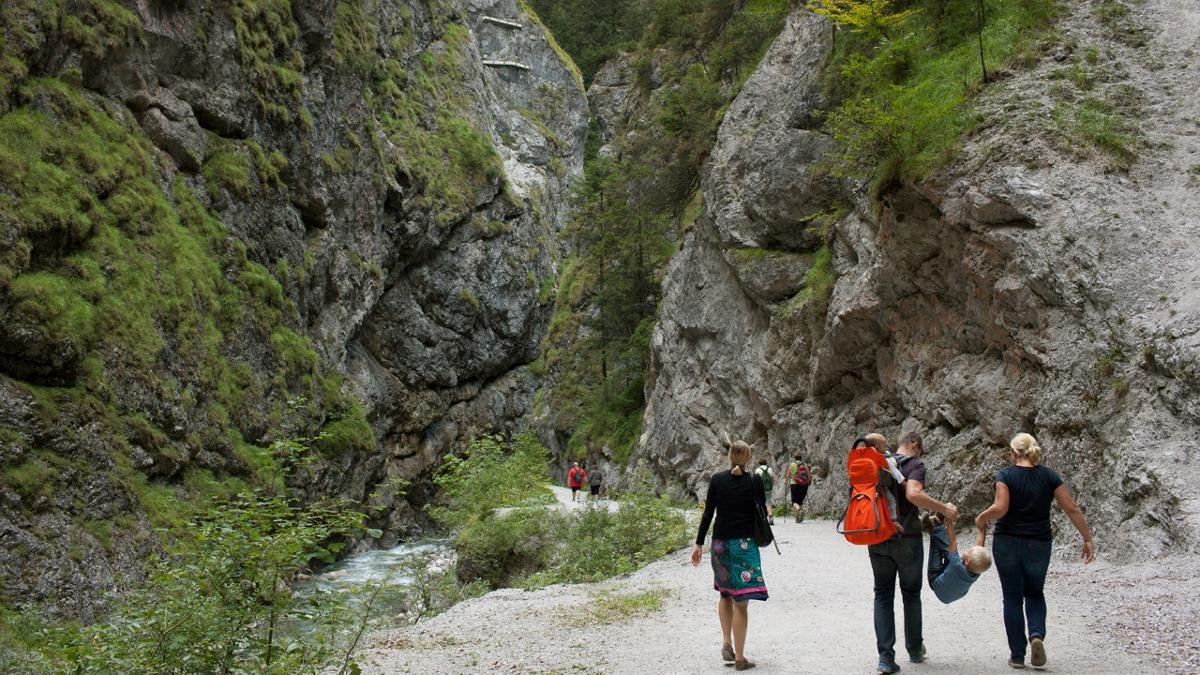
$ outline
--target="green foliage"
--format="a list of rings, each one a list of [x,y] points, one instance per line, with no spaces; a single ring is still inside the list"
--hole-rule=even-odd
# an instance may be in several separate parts
[[[208,471],[192,472],[187,481],[194,489],[213,492],[209,507],[187,517],[188,537],[176,539],[149,567],[145,584],[117,600],[112,615],[90,626],[47,622],[31,611],[4,617],[21,632],[0,635],[0,668],[10,671],[72,671],[78,673],[291,673],[319,670],[340,658],[344,666],[369,615],[350,613],[349,599],[326,595],[308,598],[296,597],[287,583],[314,561],[333,561],[344,537],[361,531],[365,516],[341,502],[302,503],[280,483],[277,490],[244,490],[235,495],[227,483],[217,483]],[[276,443],[271,452],[286,459],[291,467],[307,453],[306,441],[297,438]],[[112,543],[113,526],[97,521],[83,526],[105,545]]]
[[[488,515],[497,507],[542,503],[553,500],[545,486],[549,483],[547,451],[529,431],[515,436],[508,444],[498,436],[481,436],[470,443],[463,457],[448,456],[433,478],[442,493],[442,505],[425,507],[437,521],[447,526],[460,526]]]
[[[252,190],[250,158],[235,142],[221,142],[207,155],[202,168],[202,173],[210,187],[222,186],[241,198],[248,198]]]
[[[612,153],[598,155],[598,130],[593,128],[586,151],[584,176],[576,197],[578,207],[568,229],[577,253],[564,264],[544,352],[546,369],[555,373],[553,388],[539,400],[549,407],[554,426],[569,434],[568,453],[580,457],[607,449],[619,462],[627,459],[641,432],[645,373],[649,363],[649,342],[661,298],[661,275],[680,235],[698,215],[695,204],[701,170],[726,107],[784,22],[788,6],[786,0],[757,0],[739,8],[726,0],[658,0],[638,6],[582,0],[546,0],[537,4],[555,29],[580,15],[595,16],[597,23],[566,27],[568,49],[601,52],[638,38],[633,57],[646,100],[645,113],[631,128],[621,130]],[[651,92],[648,73],[653,68],[662,82]],[[626,28],[611,28],[624,19],[633,22]]]
[[[594,581],[634,571],[687,544],[689,533],[687,523],[682,513],[665,499],[640,492],[632,492],[623,494],[619,509],[614,514],[603,507],[587,507],[568,515],[564,537],[565,545],[558,547],[547,569],[533,575],[526,582],[530,586]]]
[[[177,534],[196,512],[196,504],[237,487],[237,480],[227,475],[187,472],[182,485],[163,484],[136,471],[125,453],[132,442],[159,457],[181,461],[196,450],[221,446],[227,437],[253,470],[252,483],[268,485],[276,461],[264,450],[243,442],[242,430],[270,420],[248,418],[245,413],[270,399],[287,400],[295,387],[310,398],[320,370],[310,340],[283,325],[295,311],[278,280],[265,267],[247,258],[245,249],[204,206],[182,177],[164,187],[150,144],[131,120],[118,120],[70,86],[58,80],[30,80],[21,85],[16,97],[23,105],[0,116],[0,184],[0,239],[14,243],[0,253],[0,291],[10,309],[5,329],[21,328],[31,349],[56,345],[48,357],[37,351],[18,361],[52,370],[65,387],[26,387],[38,400],[38,413],[57,426],[72,418],[89,420],[88,430],[115,449],[112,473],[100,477],[127,491],[155,525]],[[264,186],[277,182],[282,157],[248,143],[217,145],[205,166],[206,180],[248,190],[255,173]],[[353,410],[337,390],[318,393],[309,410],[311,426],[332,413],[332,437],[346,447],[365,448],[362,409]],[[169,439],[120,395],[124,389],[139,391],[185,411],[197,431],[183,439]],[[222,353],[232,336],[271,347],[253,367]],[[175,364],[187,364],[183,382],[162,375],[175,371]],[[5,478],[5,484],[25,477],[20,472]],[[290,273],[286,265],[278,268],[285,279]],[[114,539],[129,535],[115,530]]]
[[[39,497],[48,498],[54,495],[55,489],[55,481],[59,472],[55,467],[38,457],[30,457],[19,465],[11,466],[4,471],[4,483],[13,489],[25,499],[30,499]]]
[[[503,179],[503,165],[489,137],[472,125],[471,100],[462,82],[466,76],[462,65],[468,57],[469,42],[466,26],[447,17],[436,18],[435,30],[440,31],[440,38],[420,53],[410,66],[395,57],[376,61],[372,74],[373,85],[365,95],[394,151],[380,154],[390,173],[416,185],[419,190],[418,205],[434,210],[439,224],[455,222],[469,215],[474,203],[474,196],[490,184]]]
[[[529,11],[542,19],[553,36],[573,58],[567,57],[567,63],[577,63],[583,81],[590,83],[597,70],[612,56],[635,45],[645,25],[646,11],[642,3],[632,0],[529,0]]]
[[[25,59],[34,58],[41,51],[52,48],[61,54],[72,48],[99,62],[110,51],[142,43],[141,22],[137,14],[117,0],[6,0],[0,4],[0,111],[6,110],[8,97],[30,74]]]
[[[225,0],[234,23],[242,66],[248,70],[257,87],[255,97],[264,113],[284,125],[293,121],[303,99],[303,78],[304,60],[300,48],[300,30],[292,15],[291,0]]]
[[[289,673],[315,668],[341,656],[347,628],[344,608],[330,598],[311,604],[296,599],[285,582],[315,559],[332,559],[331,539],[360,529],[363,515],[336,504],[301,506],[286,497],[246,493],[215,505],[211,513],[191,521],[192,537],[171,547],[165,556],[151,563],[146,584],[122,600],[107,621],[88,626],[44,624],[31,615],[6,618],[31,630],[4,646],[9,664],[17,668],[94,673],[119,672],[240,672]],[[312,634],[302,635],[285,629],[301,618],[312,627]]]
[[[683,513],[665,499],[642,492],[624,494],[617,512],[592,506],[566,513],[537,506],[518,508],[502,515],[484,513],[469,521],[455,536],[454,547],[459,557],[458,572],[460,578],[485,581],[492,588],[511,586],[537,587],[551,584],[594,581],[634,571],[686,544],[689,532]]]
[[[580,93],[587,93],[582,73],[576,62],[560,44],[556,36],[556,31],[550,30],[543,22],[537,11],[525,0],[518,0],[518,6],[531,18],[529,19],[544,30],[549,45],[572,76],[575,84]],[[617,4],[621,4],[626,0],[613,0]],[[575,22],[579,21],[577,16]]]
[[[336,63],[340,66],[347,66],[360,73],[368,73],[378,58],[375,51],[378,37],[378,28],[372,19],[363,11],[363,0],[338,0],[335,12],[333,43]]]
[[[538,507],[517,510],[501,516],[485,514],[466,523],[454,538],[453,545],[458,557],[458,575],[460,579],[485,582],[490,588],[520,586],[525,577],[549,566],[553,550],[560,544],[559,533],[565,525],[565,518],[560,512]]]
[[[873,177],[877,192],[893,180],[922,180],[952,155],[960,138],[976,121],[968,105],[984,83],[983,62],[994,67],[1016,57],[1043,36],[1055,13],[1053,0],[986,1],[986,23],[981,37],[976,2],[965,0],[924,0],[892,13],[892,4],[883,0],[813,0],[855,30],[838,32],[826,92],[836,105],[828,116],[827,129],[840,145],[832,167],[840,175]],[[853,20],[842,11],[855,14]]]
[[[873,40],[888,38],[891,31],[903,23],[915,10],[896,10],[894,0],[811,0],[809,7],[815,12],[827,17],[837,24],[847,26]]]
[[[376,437],[361,405],[355,400],[341,416],[327,423],[314,442],[314,446],[327,455],[335,456],[344,453],[364,454],[376,449]]]
[[[1089,96],[1075,105],[1060,104],[1056,107],[1054,116],[1056,127],[1064,139],[1066,148],[1078,157],[1097,160],[1107,171],[1127,172],[1136,160],[1141,139],[1136,125],[1111,104]]]

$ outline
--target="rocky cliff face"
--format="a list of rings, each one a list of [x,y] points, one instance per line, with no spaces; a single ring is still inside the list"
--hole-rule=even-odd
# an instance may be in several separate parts
[[[151,527],[182,526],[192,500],[225,492],[279,466],[265,447],[284,435],[315,436],[316,461],[290,478],[312,496],[337,495],[381,507],[378,525],[391,541],[415,525],[425,493],[420,479],[471,435],[510,425],[528,410],[534,385],[522,366],[534,359],[546,324],[567,183],[580,172],[588,112],[577,72],[517,0],[286,0],[195,2],[89,0],[69,6],[21,0],[0,8],[4,56],[0,74],[0,462],[0,586],[6,598],[45,601],[85,617],[156,546]],[[406,499],[385,488],[392,479],[415,480]]]
[[[995,471],[1005,463],[1007,439],[1020,430],[1035,433],[1047,450],[1046,463],[1063,473],[1089,516],[1102,549],[1119,556],[1153,555],[1169,546],[1194,547],[1200,502],[1184,484],[1196,461],[1199,304],[1194,237],[1199,226],[1194,168],[1200,144],[1195,126],[1197,71],[1194,63],[1163,68],[1195,46],[1194,17],[1168,2],[1140,4],[1130,21],[1149,41],[1121,40],[1081,4],[1060,22],[1066,50],[1099,44],[1102,95],[1133,91],[1147,150],[1127,174],[1108,171],[1099,157],[1079,156],[1053,134],[1056,54],[994,86],[978,104],[988,123],[968,141],[948,168],[921,185],[889,190],[877,205],[866,198],[864,187],[824,179],[816,164],[832,145],[813,121],[823,107],[818,80],[831,48],[831,26],[798,9],[725,116],[703,183],[705,212],[668,268],[660,321],[653,338],[652,382],[644,432],[636,452],[666,480],[681,480],[701,498],[708,475],[724,466],[722,431],[747,440],[779,467],[798,450],[826,473],[809,494],[813,508],[831,513],[840,507],[845,485],[844,454],[855,435],[878,430],[893,440],[910,429],[926,436],[931,494],[975,512],[990,500]]]

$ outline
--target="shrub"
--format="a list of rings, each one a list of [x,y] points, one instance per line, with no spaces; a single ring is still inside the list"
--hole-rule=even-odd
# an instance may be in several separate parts
[[[463,457],[449,456],[434,476],[434,482],[442,490],[441,505],[426,507],[431,516],[444,525],[462,526],[490,515],[491,511],[497,507],[552,502],[553,498],[545,486],[550,482],[548,471],[548,452],[529,431],[514,437],[510,444],[497,436],[485,435],[470,443]]]

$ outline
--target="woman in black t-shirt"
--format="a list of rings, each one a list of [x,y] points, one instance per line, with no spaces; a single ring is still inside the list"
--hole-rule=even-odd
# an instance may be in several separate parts
[[[1023,669],[1026,650],[1026,626],[1032,666],[1045,666],[1046,604],[1043,591],[1052,547],[1050,516],[1051,501],[1057,501],[1083,538],[1081,557],[1088,564],[1094,559],[1094,548],[1091,535],[1082,511],[1073,500],[1069,490],[1057,472],[1041,465],[1042,449],[1031,434],[1016,434],[1010,443],[1011,465],[997,473],[994,503],[976,518],[976,523],[982,532],[992,520],[997,521],[993,545],[993,557],[1002,587],[1004,622],[1010,649],[1009,666]]]
[[[732,469],[714,474],[710,480],[699,530],[691,556],[692,565],[699,566],[704,540],[715,513],[711,557],[714,579],[713,586],[720,594],[718,612],[723,636],[722,659],[734,662],[735,670],[751,669],[756,665],[744,657],[744,647],[748,624],[748,604],[749,599],[766,600],[768,595],[762,571],[758,547],[754,539],[754,515],[759,503],[765,504],[765,492],[762,483],[747,470],[752,455],[749,444],[739,441],[730,444],[729,458]]]

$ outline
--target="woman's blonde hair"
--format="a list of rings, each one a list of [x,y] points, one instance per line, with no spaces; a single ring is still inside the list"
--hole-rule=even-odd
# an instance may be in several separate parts
[[[743,475],[751,458],[752,452],[751,446],[745,442],[740,440],[729,443],[729,459],[731,467],[731,473],[734,475]]]
[[[1018,433],[1010,442],[1010,448],[1015,455],[1020,458],[1025,459],[1036,465],[1040,464],[1043,455],[1043,451],[1035,438],[1031,435],[1027,433]]]

